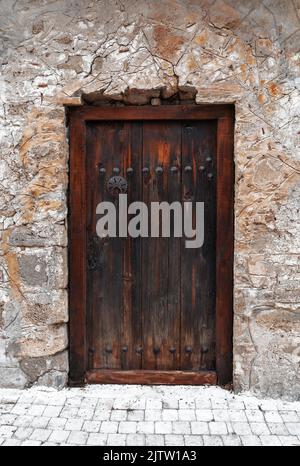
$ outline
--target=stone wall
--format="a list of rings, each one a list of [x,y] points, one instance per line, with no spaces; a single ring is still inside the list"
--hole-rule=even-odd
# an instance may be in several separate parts
[[[117,0],[113,1],[77,0],[2,0],[0,4],[1,18],[1,78],[0,229],[1,233],[0,272],[0,386],[23,387],[37,383],[61,387],[67,383],[68,362],[67,351],[68,342],[66,193],[68,185],[68,147],[65,106],[88,102],[105,103],[108,99],[120,104],[145,104],[156,98],[164,99],[179,92],[182,98],[188,97],[189,85],[197,89],[197,103],[235,102],[236,108],[235,144],[236,184],[235,188],[234,381],[236,390],[251,390],[262,395],[300,399],[300,232],[299,223],[300,169],[299,158],[300,0]]]

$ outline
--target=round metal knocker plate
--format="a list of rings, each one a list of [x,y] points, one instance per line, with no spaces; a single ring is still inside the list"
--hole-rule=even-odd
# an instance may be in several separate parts
[[[107,185],[107,189],[110,194],[114,196],[118,196],[119,194],[123,194],[127,192],[128,185],[127,181],[124,177],[120,176],[113,176],[108,180]]]

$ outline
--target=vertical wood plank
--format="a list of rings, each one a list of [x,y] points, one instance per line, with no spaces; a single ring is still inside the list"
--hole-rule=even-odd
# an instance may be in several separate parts
[[[199,370],[203,369],[214,370],[215,366],[215,248],[215,164],[216,142],[216,124],[212,122],[198,122],[192,121],[183,123],[182,134],[182,202],[191,201],[195,212],[195,202],[204,202],[204,243],[201,248],[189,249],[185,247],[185,238],[182,242],[181,261],[181,368],[185,370]]]
[[[140,239],[126,238],[98,238],[96,234],[96,207],[99,202],[106,201],[114,202],[118,218],[119,200],[118,196],[114,198],[107,190],[107,183],[110,177],[116,174],[113,169],[120,169],[118,175],[123,176],[128,179],[128,203],[141,198],[141,188],[140,181],[141,175],[142,125],[137,122],[128,123],[124,122],[107,122],[103,124],[95,124],[94,122],[87,125],[88,129],[87,137],[88,157],[88,242],[92,248],[92,256],[89,270],[88,291],[89,314],[88,321],[89,347],[89,359],[91,368],[117,369],[139,369],[141,365],[141,354],[136,351],[141,345],[140,280],[140,269],[141,265],[140,250]],[[127,168],[133,168],[133,174],[127,174]],[[105,173],[100,171],[105,169]]]
[[[138,351],[142,347],[141,322],[141,267],[142,263],[141,252],[141,238],[132,238],[129,236],[123,239],[123,309],[121,361],[122,369],[141,369],[142,359],[142,353]],[[127,195],[128,205],[132,202],[142,200],[141,185],[142,174],[141,170],[142,160],[142,122],[125,122],[125,127],[128,134],[128,142],[124,154],[124,169],[123,176],[127,179],[128,185],[128,191]],[[127,168],[130,170],[128,174]]]
[[[69,323],[70,347],[70,375],[69,373],[70,384],[83,384],[86,367],[86,356],[87,352],[86,345],[86,196],[85,143],[86,139],[85,132],[85,124],[81,119],[74,116],[71,111],[70,118],[70,161],[69,168],[70,172],[69,177],[70,182],[69,187],[69,205],[71,209],[69,212],[69,314],[70,318]]]
[[[167,238],[148,238],[142,240],[142,289],[143,369],[163,370],[172,369],[178,366],[178,356],[180,325],[180,252],[178,244],[180,240]],[[175,122],[144,122],[143,139],[143,166],[149,168],[149,173],[143,174],[143,201],[147,204],[149,209],[153,201],[159,202],[180,199],[180,174],[170,174],[170,167],[172,163],[179,165],[180,161],[180,126]],[[163,167],[163,173],[156,173],[157,167]],[[171,351],[175,347],[175,353]]]
[[[121,341],[123,294],[122,268],[123,260],[123,239],[118,237],[114,238],[99,238],[96,234],[96,207],[99,202],[108,201],[115,203],[118,219],[118,199],[113,197],[107,190],[107,180],[115,174],[113,169],[118,168],[122,174],[123,164],[122,140],[127,137],[121,122],[104,122],[100,124],[92,123],[88,125],[87,143],[88,149],[88,179],[89,191],[92,191],[89,202],[90,220],[88,227],[88,236],[93,245],[94,263],[89,271],[89,282],[91,286],[89,299],[92,317],[89,323],[89,333],[92,337],[91,349],[93,353],[93,368],[116,369],[121,368]],[[100,168],[105,168],[105,173],[100,172]]]
[[[217,224],[216,228],[217,242],[216,250],[217,254],[216,299],[216,365],[218,377],[218,383],[223,385],[232,381],[232,344],[233,322],[233,243],[234,234],[233,205],[234,170],[233,153],[233,130],[234,120],[233,116],[218,119],[217,168]]]

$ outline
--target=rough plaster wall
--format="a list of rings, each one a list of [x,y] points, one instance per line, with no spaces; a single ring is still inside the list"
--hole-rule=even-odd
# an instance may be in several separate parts
[[[33,383],[63,386],[67,379],[67,331],[66,202],[68,149],[63,105],[81,104],[83,99],[96,101],[109,96],[119,102],[146,104],[152,96],[170,97],[181,86],[190,85],[198,89],[197,102],[236,102],[235,160],[236,166],[236,194],[235,266],[234,381],[236,390],[250,389],[262,395],[300,399],[300,280],[299,257],[300,248],[299,207],[300,184],[299,141],[300,0],[174,0],[56,1],[30,0],[24,1],[2,0],[0,4],[2,42],[0,191],[0,227],[1,231],[0,274],[0,385],[22,387]],[[157,90],[140,94],[128,92],[127,89]]]

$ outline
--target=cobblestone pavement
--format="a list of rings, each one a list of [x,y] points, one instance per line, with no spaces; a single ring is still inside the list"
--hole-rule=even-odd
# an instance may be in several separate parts
[[[135,386],[100,385],[83,388],[72,388],[59,391],[43,387],[20,390],[4,389],[0,390],[0,445],[135,445],[161,446],[232,445],[300,445],[300,402],[286,402],[278,400],[262,400],[246,394],[236,395],[217,387],[157,386],[149,387]]]

